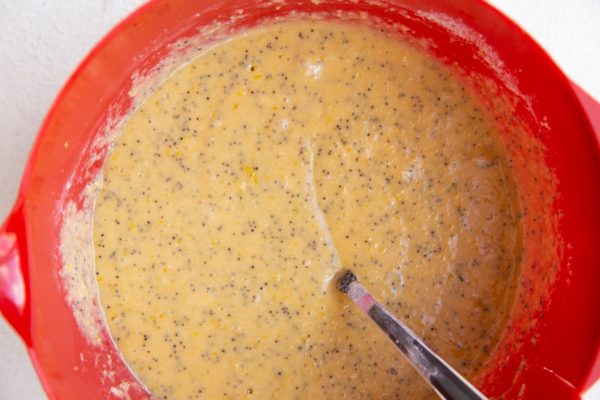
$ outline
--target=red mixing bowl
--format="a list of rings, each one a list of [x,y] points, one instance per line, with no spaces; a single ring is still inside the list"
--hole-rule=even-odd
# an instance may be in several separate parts
[[[83,189],[101,168],[108,147],[91,145],[103,134],[108,119],[124,115],[131,107],[132,74],[151,70],[173,50],[171,44],[183,38],[195,37],[200,29],[218,21],[231,21],[230,29],[245,29],[269,19],[295,12],[320,12],[335,20],[338,10],[357,12],[366,21],[393,24],[417,43],[425,43],[433,54],[468,78],[477,76],[489,79],[476,90],[485,103],[493,103],[491,97],[513,99],[513,117],[521,122],[524,132],[543,145],[544,162],[554,176],[555,196],[550,196],[551,210],[540,218],[553,221],[556,249],[545,249],[556,255],[557,263],[551,266],[543,255],[524,266],[509,324],[487,366],[474,381],[489,397],[529,399],[576,399],[600,377],[600,154],[598,142],[600,130],[600,106],[571,84],[541,48],[515,24],[481,0],[381,0],[363,1],[329,0],[288,2],[255,0],[155,0],[139,9],[114,29],[95,47],[64,87],[44,121],[28,161],[15,207],[0,231],[0,310],[25,342],[45,390],[52,399],[149,398],[148,394],[126,367],[105,328],[100,345],[90,343],[79,327],[65,296],[65,289],[59,272],[62,267],[59,245],[64,203],[70,199],[81,206]],[[529,177],[536,182],[538,170],[532,167]],[[536,290],[539,281],[548,286],[543,290]],[[503,130],[510,142],[512,129]]]

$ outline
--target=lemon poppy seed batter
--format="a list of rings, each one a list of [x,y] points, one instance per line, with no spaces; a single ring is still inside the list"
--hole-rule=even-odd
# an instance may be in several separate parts
[[[342,268],[352,268],[374,295],[462,373],[473,378],[497,343],[511,305],[521,249],[516,189],[498,136],[471,94],[451,72],[431,57],[388,35],[357,25],[319,21],[290,21],[269,25],[232,38],[200,54],[161,84],[129,117],[104,168],[104,186],[97,199],[94,220],[97,277],[101,302],[110,331],[127,363],[156,398],[175,399],[329,399],[421,399],[432,394],[383,334],[336,290],[330,279]]]

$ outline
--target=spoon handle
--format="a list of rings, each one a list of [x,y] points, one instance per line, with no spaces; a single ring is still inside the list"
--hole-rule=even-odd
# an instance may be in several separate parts
[[[432,350],[413,332],[384,308],[358,281],[354,280],[347,287],[347,294],[387,335],[403,353],[413,366],[432,387],[441,399],[454,400],[483,400],[487,398]]]

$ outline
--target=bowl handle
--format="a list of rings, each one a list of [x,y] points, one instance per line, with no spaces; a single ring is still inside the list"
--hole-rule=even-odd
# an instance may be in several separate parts
[[[587,115],[596,137],[597,143],[600,150],[600,103],[594,99],[574,82],[570,83],[581,104]],[[583,386],[583,399],[588,399],[597,398],[600,393],[600,343],[597,343],[598,347],[596,351],[589,375]]]
[[[26,317],[27,307],[27,296],[25,283],[23,266],[20,248],[20,238],[17,232],[23,232],[23,225],[21,222],[20,213],[16,212],[11,215],[0,229],[0,310],[4,317],[12,326],[19,335],[27,342],[29,338],[29,323]]]
[[[576,84],[571,81],[571,85],[589,119],[590,123],[592,127],[595,132],[597,141],[600,146],[600,102],[594,99],[586,92]]]

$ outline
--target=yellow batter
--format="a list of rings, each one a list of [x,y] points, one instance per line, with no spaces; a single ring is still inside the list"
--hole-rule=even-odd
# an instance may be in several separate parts
[[[274,24],[233,38],[201,54],[166,80],[129,118],[104,168],[104,186],[97,200],[94,224],[97,274],[101,302],[111,332],[126,361],[156,398],[173,399],[398,399],[421,399],[431,394],[391,342],[336,289],[330,280],[340,268],[352,268],[366,287],[460,371],[473,378],[496,344],[511,305],[521,249],[516,190],[498,137],[472,96],[448,70],[430,57],[380,32],[348,24],[309,21]]]

